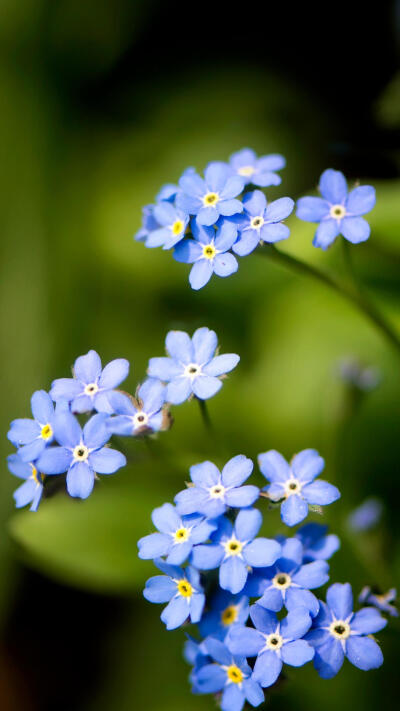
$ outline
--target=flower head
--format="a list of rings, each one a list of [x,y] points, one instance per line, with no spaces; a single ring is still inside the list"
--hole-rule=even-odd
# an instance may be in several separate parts
[[[236,199],[243,189],[245,180],[237,175],[233,175],[229,167],[221,162],[212,162],[206,167],[204,180],[195,171],[185,171],[180,180],[179,185],[182,192],[178,193],[176,200],[177,207],[187,214],[196,215],[198,224],[208,226],[215,224],[220,216],[230,216],[243,211],[242,203]]]
[[[200,573],[190,566],[184,570],[178,567],[169,565],[160,560],[156,562],[157,566],[164,574],[152,577],[147,581],[143,594],[148,601],[155,603],[168,603],[161,615],[161,620],[165,623],[168,630],[174,629],[182,625],[189,616],[192,623],[198,623],[201,617],[205,602],[205,597],[200,582]]]
[[[249,613],[249,598],[245,595],[235,595],[223,590],[219,590],[212,599],[208,610],[203,616],[199,624],[200,633],[204,637],[212,636],[223,641],[233,625],[246,623]]]
[[[260,705],[264,700],[264,695],[260,686],[252,677],[252,671],[242,654],[233,655],[222,641],[209,637],[203,643],[210,657],[210,663],[203,665],[192,673],[193,689],[194,693],[217,693],[222,692],[220,708],[224,711],[241,711],[247,700],[254,707]]]
[[[241,358],[235,354],[227,354],[215,356],[218,340],[215,332],[205,328],[198,328],[191,339],[187,333],[180,331],[170,331],[166,338],[166,350],[169,357],[165,358],[150,358],[148,372],[149,376],[157,378],[167,383],[166,400],[173,404],[180,404],[193,394],[200,399],[207,399],[215,395],[222,386],[221,376],[233,370]]]
[[[108,363],[102,370],[102,364],[99,356],[94,350],[90,350],[86,355],[77,358],[74,364],[74,378],[63,378],[55,380],[52,384],[50,394],[54,401],[65,400],[71,403],[71,411],[78,413],[88,412],[94,409],[100,412],[112,413],[112,409],[108,400],[108,394],[126,378],[129,372],[129,362],[124,359],[116,359]]]
[[[25,479],[24,483],[16,489],[13,495],[17,508],[23,507],[31,503],[30,510],[37,511],[43,492],[43,484],[44,476],[38,470],[34,464],[23,461],[20,457],[19,453],[8,455],[7,461],[8,467],[11,473],[21,479]]]
[[[229,162],[230,166],[234,173],[242,178],[246,184],[252,184],[261,187],[267,187],[273,185],[279,185],[281,182],[281,177],[275,172],[285,167],[286,162],[284,157],[278,154],[272,154],[258,158],[255,152],[249,148],[245,148],[235,153],[230,157]]]
[[[331,245],[339,234],[352,243],[359,243],[367,240],[370,234],[370,227],[367,221],[361,216],[369,212],[374,207],[376,199],[375,190],[372,186],[358,186],[348,193],[345,176],[339,171],[328,169],[321,175],[319,187],[322,197],[309,197],[301,198],[297,204],[297,216],[302,220],[309,222],[319,223],[313,242],[314,246],[326,249]]]
[[[317,451],[312,449],[307,449],[295,455],[289,465],[282,455],[276,451],[272,450],[259,455],[258,459],[261,472],[271,483],[264,489],[268,494],[269,498],[274,501],[284,500],[281,506],[281,517],[284,523],[289,526],[295,526],[307,517],[309,505],[326,505],[335,501],[340,497],[340,493],[336,487],[324,481],[314,481],[324,468],[324,461]]]
[[[226,643],[233,654],[240,654],[246,657],[256,657],[253,673],[253,679],[263,687],[270,687],[278,678],[284,663],[291,666],[300,667],[313,659],[314,649],[303,637],[311,627],[311,618],[307,610],[301,607],[289,612],[284,620],[278,621],[275,614],[256,604],[250,608],[250,616],[254,625],[255,629],[239,625],[232,628],[228,635]]]
[[[190,475],[193,485],[178,493],[175,498],[175,502],[180,513],[184,514],[201,513],[211,518],[224,514],[228,507],[241,508],[251,506],[257,499],[259,495],[259,489],[251,485],[242,486],[253,470],[253,462],[243,455],[237,455],[227,462],[221,472],[213,463],[208,461],[194,465],[190,469]]]
[[[55,475],[67,472],[66,480],[68,493],[73,497],[86,498],[91,494],[94,485],[95,474],[112,474],[127,463],[125,456],[116,450],[104,446],[110,437],[106,424],[107,415],[103,413],[96,414],[87,422],[82,430],[76,418],[70,413],[61,413],[54,418],[54,437],[61,446],[47,448],[38,459],[37,466],[42,473],[49,475]]]
[[[313,622],[313,627],[305,638],[315,647],[314,665],[321,677],[327,679],[334,677],[340,669],[346,656],[353,665],[365,671],[380,667],[383,662],[383,656],[379,646],[370,636],[384,628],[387,622],[375,608],[367,607],[354,614],[353,609],[353,596],[350,584],[334,583],[327,591],[327,603],[320,602],[320,612]]]
[[[374,591],[369,586],[365,586],[360,593],[358,600],[362,605],[370,605],[385,613],[395,617],[399,617],[399,612],[393,603],[396,601],[397,593],[396,589],[392,588],[385,593]]]
[[[234,255],[229,252],[237,239],[237,225],[226,220],[219,224],[216,231],[213,227],[206,227],[198,224],[192,219],[191,227],[194,238],[180,242],[174,250],[174,257],[178,262],[193,263],[189,278],[190,285],[195,290],[199,290],[207,284],[213,273],[221,277],[229,276],[238,270],[238,263]]]
[[[143,559],[154,559],[167,556],[166,562],[172,565],[181,565],[189,556],[194,545],[205,542],[217,527],[217,522],[205,520],[203,516],[196,515],[180,517],[175,508],[172,504],[167,503],[153,511],[152,520],[159,532],[151,534],[142,538],[138,541],[139,557]]]
[[[52,400],[49,394],[43,390],[39,390],[34,393],[31,399],[31,404],[32,414],[34,419],[17,419],[12,422],[7,437],[15,446],[20,447],[19,452],[19,456],[23,462],[33,462],[53,440],[54,436],[53,422],[54,418],[54,408]]]
[[[340,541],[337,535],[333,534],[327,534],[328,527],[317,523],[309,523],[304,525],[296,532],[295,537],[299,539],[303,546],[303,562],[308,563],[317,560],[328,560],[340,547]]]
[[[240,237],[233,246],[233,251],[240,256],[244,256],[249,254],[261,243],[272,243],[289,238],[290,230],[282,221],[290,215],[294,206],[294,202],[291,198],[285,197],[272,202],[267,205],[267,200],[264,194],[258,189],[253,192],[247,193],[243,199],[244,213],[236,218],[240,232]]]
[[[184,212],[168,201],[164,200],[154,206],[153,215],[158,225],[147,238],[146,243],[146,247],[158,247],[162,246],[165,250],[170,249],[184,238],[187,225],[189,221],[189,216]]]
[[[108,396],[109,403],[116,416],[108,418],[107,425],[109,433],[128,436],[133,436],[151,431],[158,431],[166,428],[167,422],[166,414],[163,408],[165,401],[166,388],[158,379],[149,378],[139,387],[136,399],[126,394],[116,391],[111,392]]]
[[[348,525],[351,530],[355,532],[361,532],[371,530],[378,524],[382,517],[384,508],[381,500],[375,497],[368,498],[352,511],[348,517]]]
[[[151,243],[151,239],[153,234],[156,230],[160,229],[161,225],[157,221],[154,214],[155,205],[150,204],[142,207],[142,226],[140,230],[135,234],[134,239],[138,241],[144,242],[146,247],[157,246],[157,244],[153,245]]]
[[[194,567],[204,570],[219,568],[219,583],[221,588],[235,594],[242,591],[246,583],[250,567],[264,567],[272,565],[280,555],[281,547],[277,541],[265,538],[256,538],[262,522],[262,515],[257,509],[247,508],[239,512],[234,525],[227,518],[222,518],[218,529],[211,537],[211,544],[194,546],[191,557],[191,562]]]

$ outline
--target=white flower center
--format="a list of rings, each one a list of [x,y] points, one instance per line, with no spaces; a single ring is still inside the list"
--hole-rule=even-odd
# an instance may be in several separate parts
[[[209,489],[209,494],[211,498],[223,498],[225,494],[226,489],[225,488],[222,484],[219,484],[215,485]]]
[[[89,396],[92,397],[98,392],[99,388],[97,384],[98,383],[90,383],[85,386],[84,393]]]
[[[73,452],[73,456],[75,461],[83,462],[87,460],[90,452],[88,448],[83,444],[81,443],[74,448]]]
[[[249,177],[253,175],[254,174],[256,170],[254,166],[253,166],[247,165],[249,166],[243,166],[238,169],[237,173],[241,176],[245,177]]]
[[[201,366],[195,363],[191,363],[187,365],[186,364],[183,375],[192,379],[197,376],[201,374]]]
[[[252,229],[260,230],[264,223],[265,222],[263,217],[261,216],[257,216],[252,218],[250,225]]]
[[[351,630],[349,623],[345,621],[341,620],[335,620],[330,624],[329,629],[330,634],[334,637],[339,640],[345,640],[350,636]]]
[[[148,422],[149,419],[148,414],[142,411],[139,411],[134,415],[133,420],[134,425],[135,429],[138,428],[146,426]]]
[[[330,207],[330,217],[337,220],[341,220],[346,214],[346,210],[344,206],[340,204],[335,204]]]
[[[302,486],[300,481],[296,479],[292,477],[286,481],[285,484],[285,496],[288,497],[295,494],[299,494],[301,491]]]
[[[233,537],[224,543],[225,552],[228,557],[233,556],[238,556],[242,553],[243,546],[242,542]]]
[[[274,651],[278,650],[282,647],[283,643],[283,639],[281,635],[277,633],[272,633],[265,637],[266,645],[267,649]]]
[[[277,573],[274,578],[273,577],[272,583],[274,587],[280,590],[285,590],[290,587],[291,583],[291,576],[285,573]]]

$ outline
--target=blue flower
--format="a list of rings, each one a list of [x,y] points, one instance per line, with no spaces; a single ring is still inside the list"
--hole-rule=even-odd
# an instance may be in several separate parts
[[[264,567],[272,565],[280,555],[281,547],[277,541],[264,538],[255,538],[261,526],[262,520],[261,513],[255,509],[248,508],[240,511],[238,515],[234,527],[228,519],[222,517],[218,530],[212,535],[210,544],[194,546],[190,561],[195,567],[201,570],[207,570],[219,567],[219,583],[221,588],[235,594],[239,593],[244,588],[248,575],[248,567]]]
[[[205,597],[200,582],[200,576],[197,570],[189,566],[186,570],[166,564],[162,561],[157,561],[157,566],[165,575],[158,575],[151,578],[147,581],[143,594],[148,601],[155,603],[168,603],[161,615],[161,620],[165,623],[168,630],[174,629],[182,625],[189,616],[192,623],[197,623],[201,618],[205,602]]]
[[[54,418],[54,434],[57,441],[61,446],[52,447],[45,450],[40,457],[37,463],[37,467],[43,474],[54,475],[68,472],[66,481],[68,493],[73,497],[86,498],[91,494],[94,484],[95,474],[112,474],[127,463],[124,455],[117,451],[104,446],[110,436],[106,424],[107,415],[102,413],[92,416],[82,430],[76,418],[70,413],[61,413]]]
[[[362,504],[352,511],[348,518],[348,524],[351,530],[355,532],[359,532],[368,531],[375,527],[379,522],[383,513],[383,503],[378,498],[372,497],[365,500]]]
[[[219,590],[212,599],[209,610],[203,616],[199,624],[200,633],[204,637],[212,636],[223,641],[233,625],[240,624],[244,625],[248,619],[249,611],[249,598],[244,595],[233,595],[227,591]]]
[[[353,665],[365,671],[380,667],[383,662],[383,655],[376,641],[369,636],[381,630],[386,626],[387,622],[376,609],[367,607],[358,612],[353,613],[353,597],[350,584],[334,583],[327,591],[327,604],[320,602],[320,612],[313,622],[313,629],[308,633],[306,638],[315,648],[314,664],[320,676],[325,679],[333,678],[341,669],[345,655]]]
[[[295,537],[299,539],[303,546],[303,562],[306,563],[316,560],[328,560],[340,547],[340,541],[337,535],[333,534],[327,534],[328,527],[317,523],[309,523],[304,525],[296,532]]]
[[[278,679],[284,663],[292,666],[299,667],[314,659],[314,650],[310,644],[302,638],[307,632],[311,625],[311,618],[307,610],[301,607],[290,612],[283,620],[279,621],[274,613],[270,612],[255,604],[250,608],[250,615],[255,629],[239,625],[232,628],[227,637],[227,645],[233,654],[241,654],[246,657],[256,657],[253,673],[253,679],[264,687],[269,687]]]
[[[94,350],[90,350],[86,355],[77,358],[74,365],[74,378],[63,378],[55,380],[52,384],[50,394],[54,401],[65,400],[71,403],[72,411],[78,413],[88,412],[94,409],[100,412],[113,413],[108,400],[108,394],[126,378],[129,372],[129,362],[124,359],[116,359],[112,361],[102,369],[100,357]]]
[[[167,201],[173,203],[175,200],[176,196],[179,191],[179,186],[169,183],[162,186],[162,187],[156,196],[156,202],[158,203],[162,201]]]
[[[167,413],[162,409],[165,402],[166,387],[158,379],[149,378],[139,387],[136,399],[121,392],[113,391],[108,396],[110,405],[117,416],[108,418],[107,425],[110,433],[125,436],[141,434],[151,431],[158,431],[167,427],[168,421]]]
[[[173,565],[181,565],[188,557],[194,545],[204,542],[209,539],[211,533],[217,529],[217,522],[205,520],[203,516],[185,516],[181,518],[172,504],[167,503],[153,511],[152,520],[159,532],[151,534],[142,538],[138,541],[140,559],[155,559],[167,555],[167,563]]]
[[[153,216],[159,226],[152,231],[147,238],[146,243],[147,247],[162,247],[166,250],[171,248],[183,239],[189,221],[189,217],[186,213],[179,209],[174,207],[170,202],[164,200],[155,206],[153,212]]]
[[[261,243],[272,243],[289,238],[290,233],[290,229],[281,222],[289,216],[293,209],[294,205],[294,201],[288,197],[281,198],[272,202],[267,205],[267,200],[264,194],[258,190],[253,191],[255,192],[248,193],[243,197],[244,214],[236,218],[240,231],[240,236],[237,242],[233,246],[233,251],[240,256],[244,256],[249,254]]]
[[[53,431],[54,407],[51,398],[48,393],[43,390],[39,390],[34,393],[31,399],[31,408],[34,419],[17,419],[12,422],[7,437],[15,446],[20,447],[19,452],[19,456],[23,462],[34,462],[47,446],[53,441],[54,435]]]
[[[258,706],[264,701],[264,694],[259,684],[253,680],[252,672],[243,655],[232,655],[224,643],[210,637],[203,642],[213,663],[203,665],[195,671],[192,677],[194,693],[217,693],[222,692],[220,707],[223,711],[241,711],[247,700],[253,707]]]
[[[212,462],[208,461],[194,465],[190,469],[190,475],[193,485],[178,493],[174,499],[180,514],[202,513],[210,518],[214,518],[224,513],[228,507],[243,508],[250,506],[259,498],[259,489],[252,485],[242,486],[252,472],[254,463],[243,455],[237,455],[228,461],[221,472]]]
[[[206,328],[198,328],[191,339],[187,333],[179,331],[170,331],[166,338],[166,351],[170,357],[165,358],[150,358],[148,372],[149,376],[158,378],[167,384],[166,400],[173,404],[181,404],[193,394],[200,399],[207,399],[215,395],[222,386],[221,377],[235,368],[241,358],[235,354],[225,354],[214,357],[218,344],[218,340],[215,332]]]
[[[142,226],[139,231],[135,234],[134,239],[145,243],[145,246],[159,246],[149,244],[149,241],[153,232],[159,229],[160,225],[155,218],[154,213],[155,205],[150,204],[142,207]]]
[[[272,483],[264,489],[272,501],[284,500],[281,506],[281,517],[284,523],[289,526],[295,526],[307,517],[309,505],[326,505],[335,501],[340,497],[340,493],[336,487],[324,481],[314,481],[324,468],[324,461],[314,449],[306,449],[295,455],[289,465],[281,454],[274,450],[259,455],[258,459],[261,472]]]
[[[359,243],[367,240],[370,234],[370,227],[367,221],[361,217],[373,208],[376,200],[375,189],[371,186],[358,186],[348,194],[346,180],[342,172],[328,169],[321,176],[319,188],[322,198],[314,197],[301,198],[297,203],[297,217],[304,221],[319,223],[313,242],[314,246],[326,249],[331,245],[339,234],[352,243]]]
[[[174,257],[176,261],[186,263],[194,263],[188,279],[193,290],[199,290],[207,284],[213,273],[221,277],[226,277],[236,272],[238,268],[238,263],[234,255],[229,252],[237,238],[237,227],[233,222],[224,221],[215,231],[214,227],[207,227],[197,224],[192,220],[191,227],[194,238],[180,242],[174,250]]]
[[[383,593],[373,592],[369,586],[365,586],[360,593],[358,600],[362,605],[370,605],[394,617],[398,617],[399,613],[395,606],[391,603],[395,602],[397,596],[397,592],[395,588],[391,588],[387,593]]]
[[[283,543],[280,557],[272,567],[257,572],[255,583],[250,579],[244,591],[251,596],[261,594],[261,598],[256,603],[268,610],[279,612],[284,605],[289,612],[303,606],[314,618],[319,612],[319,603],[315,595],[309,591],[324,585],[329,579],[329,567],[326,561],[320,560],[303,565],[303,546],[297,538],[289,538]]]
[[[230,158],[229,162],[232,170],[244,180],[246,185],[250,183],[262,187],[267,187],[273,185],[279,185],[281,182],[281,177],[274,172],[285,167],[286,163],[285,158],[278,154],[272,154],[258,158],[253,150],[246,148],[233,154]]]
[[[234,199],[243,191],[244,183],[243,178],[233,175],[230,169],[226,164],[219,162],[211,162],[205,170],[205,176],[203,180],[195,171],[185,171],[178,183],[182,191],[177,194],[176,201],[177,207],[187,214],[196,215],[198,224],[210,226],[216,223],[220,215],[229,216],[241,212],[243,208],[240,200]]]
[[[29,463],[22,461],[18,453],[7,456],[7,461],[10,472],[19,478],[27,480],[22,485],[17,488],[13,494],[13,497],[16,503],[16,507],[20,508],[30,504],[30,511],[37,511],[43,492],[43,482],[44,478],[33,463]]]

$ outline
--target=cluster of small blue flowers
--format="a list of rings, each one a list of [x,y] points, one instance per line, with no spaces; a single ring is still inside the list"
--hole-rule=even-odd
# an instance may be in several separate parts
[[[135,397],[116,389],[129,374],[129,361],[117,358],[103,368],[98,354],[93,350],[76,359],[73,369],[73,377],[57,379],[52,384],[49,393],[43,390],[36,391],[31,398],[32,419],[16,419],[11,424],[7,437],[19,450],[7,458],[10,472],[26,481],[13,493],[17,508],[30,504],[31,511],[37,511],[43,492],[46,476],[66,474],[66,487],[70,496],[85,499],[91,494],[97,474],[113,474],[126,464],[126,457],[120,452],[106,446],[112,435],[132,436],[145,435],[168,429],[172,422],[169,413],[169,404],[180,404],[192,396],[205,400],[215,395],[222,386],[222,378],[238,364],[240,358],[235,354],[216,355],[218,340],[215,332],[206,328],[198,328],[191,339],[186,332],[170,331],[166,338],[166,349],[169,357],[149,359],[148,378],[138,387]],[[91,415],[82,428],[77,415]]]
[[[345,656],[358,668],[367,670],[379,667],[383,660],[380,648],[371,635],[382,629],[387,623],[378,610],[390,611],[392,597],[378,603],[368,590],[363,597],[366,607],[354,613],[351,586],[347,583],[330,585],[324,603],[312,592],[329,581],[329,559],[341,545],[336,535],[327,534],[327,527],[314,523],[304,524],[292,537],[278,536],[274,539],[257,536],[262,524],[262,514],[254,505],[265,497],[274,502],[281,501],[281,518],[289,527],[295,526],[307,517],[309,504],[326,505],[338,499],[341,493],[331,484],[316,480],[325,463],[316,450],[307,449],[294,456],[290,464],[275,450],[259,455],[260,470],[270,483],[262,490],[246,482],[253,471],[253,462],[244,455],[234,456],[221,471],[210,461],[191,466],[188,487],[176,495],[174,505],[167,503],[153,511],[152,520],[158,531],[138,540],[139,558],[152,559],[162,574],[148,579],[144,592],[145,598],[154,603],[168,603],[160,616],[169,631],[189,621],[198,626],[200,639],[190,636],[185,646],[185,657],[193,666],[190,676],[193,694],[217,694],[222,711],[241,711],[246,701],[256,707],[264,701],[263,689],[272,686],[278,679],[284,665],[299,667],[313,660],[316,669],[322,678],[332,678],[340,670]]]
[[[188,168],[180,178],[178,185],[166,184],[156,197],[156,203],[143,207],[143,224],[135,238],[150,248],[161,247],[165,250],[173,249],[173,256],[179,262],[193,264],[189,277],[190,286],[197,291],[206,285],[213,274],[222,277],[230,276],[238,270],[238,262],[235,255],[242,257],[250,254],[260,245],[267,243],[273,244],[289,237],[290,231],[284,221],[292,213],[295,203],[291,197],[282,197],[269,203],[261,189],[251,190],[251,186],[264,188],[279,185],[282,181],[277,171],[285,167],[286,162],[283,156],[275,154],[258,158],[253,150],[246,148],[232,155],[227,163],[217,161],[207,164],[203,178],[192,168]],[[362,216],[371,210],[375,203],[375,189],[371,186],[356,187],[348,194],[346,179],[341,172],[328,169],[320,177],[320,190],[322,197],[305,197],[298,201],[296,214],[301,220],[318,223],[313,245],[327,250],[339,234],[352,243],[364,242],[369,237],[370,227]]]

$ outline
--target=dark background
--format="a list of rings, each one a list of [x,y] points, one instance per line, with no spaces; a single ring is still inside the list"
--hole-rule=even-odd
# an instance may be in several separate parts
[[[81,504],[60,494],[44,501],[38,514],[13,513],[11,493],[17,484],[3,466],[0,615],[3,641],[0,650],[0,696],[3,709],[78,711],[143,708],[159,711],[214,708],[213,698],[192,698],[181,657],[182,631],[167,634],[158,618],[160,609],[142,601],[141,590],[151,567],[137,561],[135,540],[149,531],[149,512],[181,488],[189,465],[206,457],[221,463],[239,450],[251,456],[273,447],[289,455],[303,447],[316,446],[327,459],[327,477],[341,488],[342,498],[325,517],[344,540],[332,566],[332,579],[353,582],[356,593],[366,581],[387,588],[399,575],[398,510],[399,357],[353,308],[326,290],[254,256],[241,262],[239,273],[226,281],[216,279],[198,295],[188,290],[186,266],[174,263],[169,254],[147,249],[131,240],[140,223],[141,205],[151,202],[162,183],[175,181],[189,164],[201,170],[210,159],[226,160],[232,152],[248,145],[261,154],[280,151],[289,159],[282,186],[266,192],[274,198],[287,194],[297,197],[314,189],[323,168],[341,168],[351,180],[372,181],[377,188],[378,204],[371,216],[371,241],[354,249],[356,267],[381,308],[400,329],[399,159],[400,81],[397,69],[399,4],[389,1],[371,9],[361,2],[314,3],[193,3],[122,0],[4,0],[0,9],[0,72],[3,100],[0,123],[3,146],[1,166],[1,309],[2,429],[5,434],[10,419],[29,415],[30,393],[67,374],[73,360],[92,347],[107,361],[115,357],[129,357],[134,367],[127,386],[133,391],[152,355],[162,355],[164,335],[172,326],[189,330],[205,324],[218,332],[223,350],[241,353],[241,365],[209,407],[219,435],[214,440],[205,434],[194,402],[175,409],[176,425],[156,442],[151,460],[142,442],[128,443],[130,466],[97,487],[90,500]],[[291,682],[267,694],[272,708],[378,708],[396,686],[395,624],[381,635],[386,662],[383,669],[366,675],[348,665],[334,681],[322,683],[311,668],[290,671]],[[376,390],[355,403],[337,375],[337,359],[350,354],[379,367],[383,379]],[[326,254],[311,248],[313,228],[291,218],[292,236],[285,250],[342,274],[345,268],[339,242]],[[371,494],[385,501],[384,520],[375,531],[355,537],[345,525],[348,512]],[[266,528],[272,534],[279,523],[276,516]],[[225,442],[227,455],[220,456],[220,441]],[[4,456],[12,450],[3,439]]]

